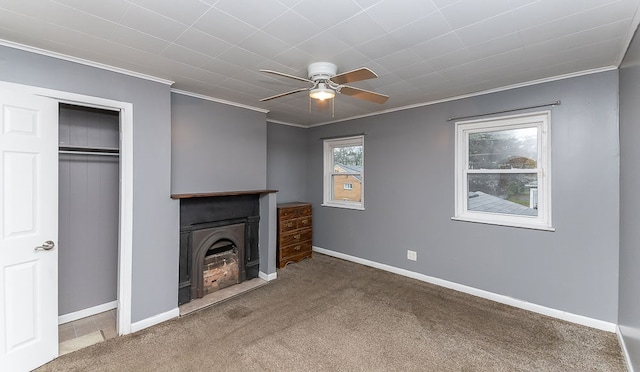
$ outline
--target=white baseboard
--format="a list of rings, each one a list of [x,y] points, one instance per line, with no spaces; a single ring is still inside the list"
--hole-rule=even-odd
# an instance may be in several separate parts
[[[616,324],[583,316],[539,305],[510,297],[475,288],[441,279],[384,264],[337,252],[315,246],[313,246],[313,251],[349,261],[372,267],[443,287],[451,289],[515,307],[563,320],[597,329],[615,333],[617,328]]]
[[[632,361],[631,361],[629,352],[627,348],[626,343],[622,334],[619,326],[616,327],[616,332],[618,339],[620,345],[624,356],[628,372],[634,372]]]
[[[70,313],[61,315],[58,318],[58,325],[63,324],[90,316],[113,309],[117,308],[118,304],[118,300],[85,309]]]
[[[179,310],[176,306],[176,308],[171,310],[164,313],[159,314],[131,324],[131,332],[133,333],[163,322],[170,320],[179,316]]]
[[[260,278],[268,282],[273,280],[277,279],[277,272],[271,273],[272,274],[267,274],[261,271],[260,270],[258,274],[259,278]]]

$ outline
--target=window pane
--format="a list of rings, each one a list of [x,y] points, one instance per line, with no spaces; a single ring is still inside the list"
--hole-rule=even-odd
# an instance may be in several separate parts
[[[537,158],[537,127],[529,128],[473,133],[469,133],[469,169],[533,169],[537,168],[536,160]]]
[[[340,173],[346,172],[349,173],[360,173],[362,168],[363,146],[351,146],[347,147],[333,147],[333,157],[334,173]]]
[[[496,213],[527,216],[537,216],[538,198],[537,174],[468,174],[468,210],[473,211]]]
[[[333,174],[332,179],[333,184],[332,191],[332,200],[341,201],[349,201],[362,202],[361,194],[362,190],[361,183],[362,177],[355,175],[347,175]],[[350,188],[345,187],[345,185],[350,185]]]

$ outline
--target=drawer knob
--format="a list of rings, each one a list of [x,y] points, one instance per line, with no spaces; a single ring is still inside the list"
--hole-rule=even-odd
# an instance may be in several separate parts
[[[285,226],[290,227],[294,226],[292,225],[294,224],[290,222]]]
[[[296,251],[300,251],[301,249],[301,248],[299,245],[295,247],[294,250]]]
[[[300,239],[300,234],[296,234],[295,236],[294,234],[294,239]]]

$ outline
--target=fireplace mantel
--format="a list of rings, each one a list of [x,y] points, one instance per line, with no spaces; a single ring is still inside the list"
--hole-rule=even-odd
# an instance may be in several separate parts
[[[275,193],[279,190],[244,190],[242,191],[232,191],[220,192],[198,193],[171,194],[171,199],[183,199],[205,197],[228,196],[248,195],[255,194],[266,194]]]

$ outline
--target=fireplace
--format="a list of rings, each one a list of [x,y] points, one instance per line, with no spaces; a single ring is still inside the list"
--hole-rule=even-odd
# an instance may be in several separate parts
[[[259,268],[258,245],[258,235],[260,216],[258,195],[232,195],[180,199],[180,238],[179,301],[180,305],[213,292],[250,279],[258,277]]]

